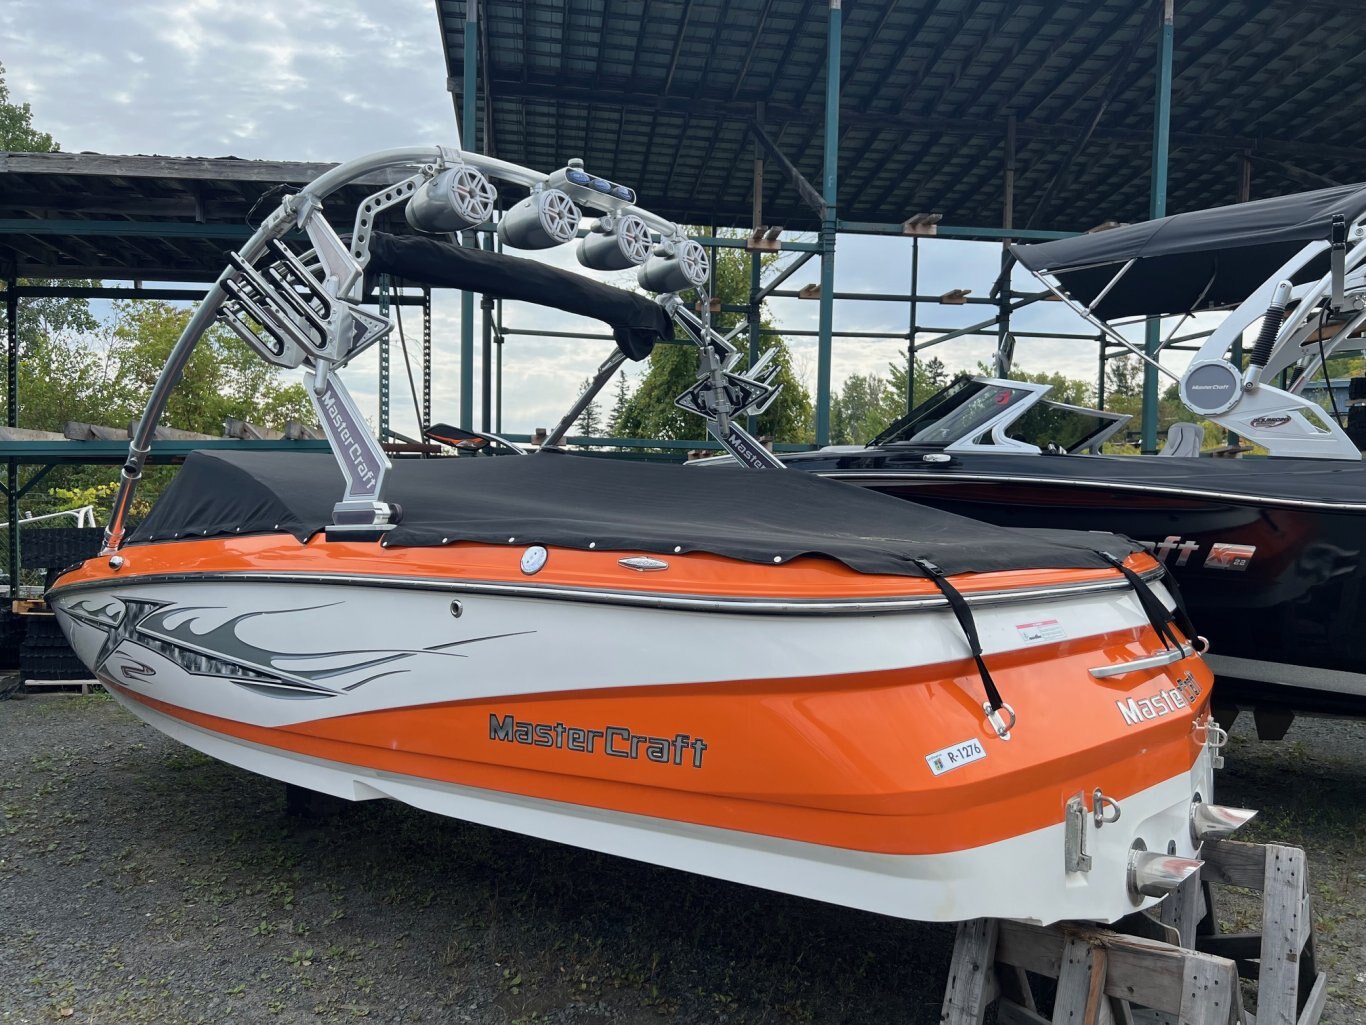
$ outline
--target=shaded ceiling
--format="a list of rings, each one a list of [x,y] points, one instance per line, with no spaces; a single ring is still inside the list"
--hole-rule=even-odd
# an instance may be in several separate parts
[[[226,253],[239,247],[279,199],[278,186],[301,187],[333,165],[220,158],[182,158],[62,153],[0,153],[0,277],[131,279],[207,282],[216,279],[226,265]],[[363,198],[393,178],[371,177],[362,185],[347,186],[327,201],[333,224],[348,225]],[[390,230],[408,231],[400,210],[381,223]]]
[[[843,10],[839,215],[844,220],[895,222],[921,211],[941,213],[947,225],[1001,226],[1005,143],[1009,118],[1015,117],[1017,166],[1014,226],[1070,230],[1147,218],[1159,0],[853,0]],[[642,204],[684,223],[750,227],[754,147],[747,125],[756,118],[810,181],[820,187],[828,6],[799,0],[501,0],[482,4],[478,94],[480,149],[545,171],[582,156],[589,170],[637,188]],[[1176,0],[1169,213],[1237,201],[1243,155],[1250,161],[1252,199],[1366,178],[1366,148],[1346,131],[1365,113],[1366,36],[1360,3],[1331,0]],[[454,94],[461,90],[466,0],[434,0]],[[817,221],[769,161],[764,221],[811,229]]]

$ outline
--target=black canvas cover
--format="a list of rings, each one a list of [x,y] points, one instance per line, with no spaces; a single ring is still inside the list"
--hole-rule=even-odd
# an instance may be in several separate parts
[[[402,505],[402,520],[385,538],[386,547],[431,546],[467,541],[522,547],[533,544],[614,551],[707,552],[753,563],[784,563],[804,555],[834,559],[861,573],[925,576],[911,560],[925,557],[951,574],[1037,568],[1106,568],[1100,550],[1123,556],[1141,549],[1136,543],[1114,535],[1056,530],[1018,530],[992,526],[805,473],[638,463],[543,453],[535,455],[397,461],[385,484],[383,499]],[[332,507],[342,493],[342,476],[330,453],[233,452],[192,452],[174,481],[129,539],[132,544],[198,537],[279,532],[306,540],[331,522]]]
[[[871,478],[903,470],[926,476],[992,478],[1037,480],[1050,489],[1092,485],[1112,491],[1159,491],[1179,495],[1224,495],[1262,505],[1316,503],[1344,509],[1366,510],[1366,461],[1293,458],[1224,459],[1220,458],[1105,455],[1040,456],[981,452],[955,454],[949,463],[926,464],[922,458],[927,448],[887,445],[852,453],[798,453],[783,457],[786,463],[801,470],[855,475],[865,473]],[[1116,496],[1115,503],[1122,506],[1124,498]]]
[[[1028,270],[1054,275],[1065,291],[1103,320],[1174,314],[1239,304],[1309,241],[1328,240],[1334,216],[1343,215],[1348,226],[1366,212],[1366,184],[1357,184],[1176,215],[1081,236],[1031,245],[1013,244],[1012,253]],[[1311,262],[1296,278],[1296,282],[1320,277],[1327,272],[1327,256]],[[1127,261],[1138,261],[1097,305],[1091,304]]]
[[[657,342],[673,339],[673,323],[661,306],[646,297],[529,259],[453,244],[436,239],[416,236],[397,236],[376,232],[371,236],[368,275],[387,273],[408,282],[430,286],[456,288],[497,298],[531,302],[603,321],[612,328],[618,347],[630,360],[644,360]]]

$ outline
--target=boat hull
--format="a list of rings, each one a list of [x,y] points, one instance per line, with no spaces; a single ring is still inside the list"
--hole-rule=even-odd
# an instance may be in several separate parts
[[[428,810],[638,859],[907,918],[948,921],[987,915],[1039,920],[1113,920],[1149,902],[1129,891],[1125,875],[1132,845],[1195,855],[1189,820],[1192,799],[1212,800],[1208,670],[1195,658],[1098,680],[1089,669],[1138,657],[1160,646],[1131,590],[1003,594],[973,611],[994,678],[1019,719],[1008,740],[998,737],[984,718],[982,684],[953,614],[940,604],[897,611],[747,612],[718,598],[635,604],[631,595],[568,593],[521,584],[490,593],[488,580],[374,578],[318,573],[263,579],[247,574],[122,575],[97,570],[55,588],[49,597],[75,649],[122,703],[161,730],[206,753],[271,777],[351,799],[390,797]],[[1090,810],[1097,791],[1124,807],[1121,821],[1096,827],[1088,809],[1083,822],[1091,869],[1066,870],[1065,805],[1077,795]],[[423,557],[461,559],[454,548]]]

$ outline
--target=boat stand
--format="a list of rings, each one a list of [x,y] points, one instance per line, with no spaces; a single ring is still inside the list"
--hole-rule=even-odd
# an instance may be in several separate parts
[[[1305,853],[1296,847],[1225,840],[1205,842],[1202,867],[1150,912],[1136,913],[1107,928],[1072,923],[1043,927],[1005,920],[979,919],[959,924],[941,1016],[941,1025],[980,1025],[993,1002],[1000,1025],[1037,1025],[1047,1022],[1098,1025],[1156,1022],[1184,1025],[1314,1025],[1320,1020],[1326,995],[1326,975],[1316,970]],[[1213,910],[1212,883],[1249,888],[1264,893],[1261,933],[1219,934]],[[1040,1012],[1029,975],[1057,981],[1051,1018]],[[1255,1015],[1243,1007],[1241,979],[1257,980]]]

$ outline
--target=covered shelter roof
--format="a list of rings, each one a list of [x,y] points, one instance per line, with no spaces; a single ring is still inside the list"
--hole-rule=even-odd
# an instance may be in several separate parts
[[[1105,221],[1138,221],[1148,216],[1160,0],[862,0],[843,9],[838,213],[844,221],[896,222],[922,211],[942,214],[947,225],[1002,225],[1008,136],[1014,136],[1014,227],[1085,230]],[[478,121],[480,149],[530,166],[553,167],[580,156],[591,171],[631,185],[651,208],[682,223],[752,226],[753,124],[758,124],[808,180],[821,182],[827,4],[808,0],[689,0],[627,5],[598,0],[521,0],[478,5]],[[1245,161],[1253,199],[1366,178],[1366,147],[1340,131],[1366,113],[1366,96],[1357,88],[1366,62],[1358,4],[1344,0],[1176,0],[1169,213],[1237,201]],[[796,228],[816,227],[817,219],[770,159],[766,168],[764,221]],[[453,93],[461,91],[467,0],[435,0]]]
[[[278,187],[302,187],[334,164],[217,158],[189,158],[53,152],[49,153],[0,153],[0,278],[105,278],[119,280],[214,281],[223,270],[226,253],[247,240],[259,219],[269,213]],[[346,211],[333,222],[346,225],[365,196],[391,179],[376,177],[348,187],[329,199],[328,208]],[[380,219],[382,227],[402,234],[409,231],[400,211]]]

